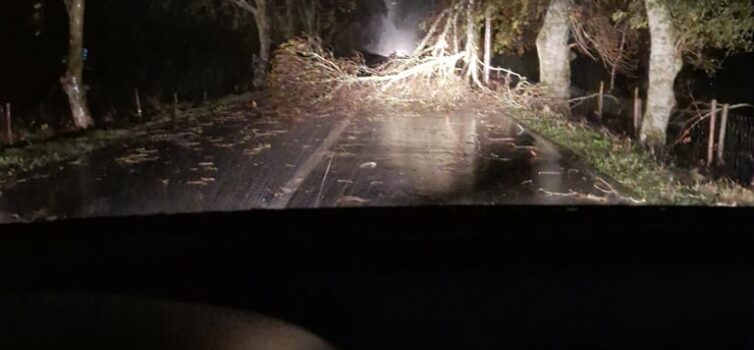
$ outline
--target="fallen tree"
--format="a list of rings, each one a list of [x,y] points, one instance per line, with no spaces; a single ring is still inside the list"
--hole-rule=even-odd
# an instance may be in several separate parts
[[[503,107],[530,108],[544,108],[544,99],[541,89],[516,72],[490,66],[481,60],[477,43],[479,28],[475,19],[483,8],[474,0],[455,1],[431,18],[429,28],[412,55],[404,58],[395,57],[376,67],[367,66],[363,57],[337,58],[324,48],[320,40],[312,37],[296,38],[284,44],[276,51],[268,83],[268,92],[278,107],[292,106],[287,96],[297,96],[298,104],[308,104],[294,108],[310,108],[326,101],[338,99],[338,105],[345,106],[370,108],[374,106],[409,107],[413,110],[422,109],[438,110],[459,109],[472,106],[480,108],[499,109]],[[480,78],[485,70],[497,71],[506,78],[483,84]]]
[[[466,51],[452,52],[442,51],[437,56],[432,53],[438,48],[434,46],[427,47],[422,54],[406,58],[394,58],[383,64],[375,67],[367,66],[363,57],[337,58],[323,47],[317,38],[305,37],[291,40],[283,45],[276,51],[268,81],[268,96],[273,108],[278,110],[291,108],[310,109],[327,105],[336,105],[343,108],[403,107],[415,110],[445,110],[471,107],[497,109],[504,107],[534,109],[545,108],[539,87],[528,82],[526,78],[512,71],[490,66],[492,71],[499,71],[509,78],[516,78],[516,84],[509,84],[507,79],[486,85],[478,84],[471,80],[464,63],[469,55]],[[476,58],[476,69],[483,69],[483,62]],[[297,96],[292,104],[290,96]]]

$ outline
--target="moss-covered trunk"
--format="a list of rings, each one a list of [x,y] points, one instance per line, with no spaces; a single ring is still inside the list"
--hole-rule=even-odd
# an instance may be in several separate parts
[[[573,7],[573,0],[551,0],[543,24],[536,41],[539,59],[540,73],[540,81],[547,99],[552,108],[560,113],[569,114],[568,100],[570,96],[570,85],[571,77],[568,42],[570,33],[569,17]]]
[[[676,35],[670,12],[661,0],[645,0],[651,38],[651,47],[649,75],[649,90],[647,96],[647,106],[640,134],[640,142],[655,152],[662,152],[666,145],[666,131],[672,111],[676,104],[674,89],[674,82],[683,65],[682,57],[676,48]]]
[[[86,93],[82,85],[83,77],[83,69],[84,63],[82,54],[83,50],[84,23],[85,11],[85,0],[64,0],[69,18],[69,49],[66,72],[61,79],[61,83],[64,90],[68,97],[69,103],[74,125],[78,128],[83,129],[89,128],[94,124],[87,104]]]

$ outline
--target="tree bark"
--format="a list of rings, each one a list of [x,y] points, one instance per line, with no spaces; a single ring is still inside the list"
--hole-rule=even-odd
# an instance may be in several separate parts
[[[545,98],[549,100],[550,106],[557,112],[569,115],[570,111],[568,104],[570,97],[570,87],[571,75],[569,55],[570,51],[568,43],[570,32],[569,19],[573,6],[572,0],[551,0],[543,24],[536,41],[539,59],[540,73],[540,82],[544,90]]]
[[[271,35],[266,0],[254,0],[255,5],[251,6],[246,0],[233,0],[237,5],[251,13],[254,17],[258,33],[259,49],[259,53],[254,62],[254,75],[253,84],[256,88],[260,88],[264,86],[266,77],[268,63],[270,58],[271,40]]]
[[[307,34],[313,36],[319,36],[318,22],[317,15],[317,0],[310,0],[300,5],[300,9],[302,21],[303,31]]]
[[[255,15],[255,21],[257,25],[260,47],[260,53],[254,69],[254,84],[256,87],[260,87],[264,86],[268,65],[270,58],[271,40],[270,27],[267,15],[266,0],[255,0],[257,11]]]
[[[651,46],[649,76],[649,89],[647,95],[647,105],[640,135],[640,142],[654,152],[662,153],[666,145],[666,131],[672,111],[676,104],[674,89],[675,80],[683,65],[682,57],[675,47],[677,39],[670,12],[661,0],[645,0],[651,39]]]
[[[467,77],[473,85],[482,86],[479,80],[478,61],[478,46],[476,41],[477,39],[476,33],[477,29],[474,23],[473,13],[474,9],[474,0],[468,0],[467,16],[466,31],[467,29],[465,48],[466,53]]]
[[[296,4],[295,0],[285,0],[285,15],[286,13],[285,19],[286,23],[284,28],[286,39],[292,38],[298,34],[297,29],[297,23],[295,13]]]
[[[253,63],[254,73],[254,78],[253,83],[255,87],[260,88],[264,86],[268,64],[270,59],[271,39],[271,34],[267,8],[267,4],[266,0],[253,0],[253,6],[250,2],[251,0],[226,0],[230,3],[235,5],[251,14],[254,18],[257,27],[259,44],[259,54],[255,59]]]
[[[87,103],[86,92],[82,86],[84,61],[82,56],[83,48],[83,44],[85,9],[85,0],[64,0],[69,19],[69,49],[66,72],[61,79],[62,86],[68,98],[74,124],[76,128],[85,129],[94,125]]]
[[[490,69],[492,53],[491,54],[492,48],[491,49],[492,39],[492,31],[491,10],[489,6],[485,9],[485,22],[484,45],[484,80],[485,84],[489,84],[490,78]]]

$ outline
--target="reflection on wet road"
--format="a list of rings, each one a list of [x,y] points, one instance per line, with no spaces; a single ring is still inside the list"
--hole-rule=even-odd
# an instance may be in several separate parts
[[[14,183],[4,185],[0,199],[0,212],[11,213],[29,219],[52,217],[57,218],[296,207],[373,206],[464,204],[586,204],[613,203],[617,198],[610,185],[569,155],[548,142],[527,132],[513,120],[502,115],[482,116],[472,112],[428,115],[367,115],[339,116],[335,114],[307,116],[294,120],[260,115],[242,108],[201,119],[192,119],[151,131],[144,137],[125,145],[103,149],[77,159],[20,176]]]
[[[572,157],[565,157],[551,144],[526,132],[518,123],[501,115],[487,117],[471,114],[442,114],[418,116],[376,116],[352,120],[351,124],[298,189],[288,205],[294,207],[361,205],[390,206],[394,205],[477,204],[553,204],[594,203],[606,201],[610,186],[592,176]]]

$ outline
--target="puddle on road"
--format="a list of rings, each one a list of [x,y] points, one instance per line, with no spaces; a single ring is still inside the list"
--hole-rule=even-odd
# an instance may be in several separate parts
[[[499,115],[486,118],[481,118],[470,116],[455,119],[455,124],[446,122],[442,133],[433,137],[429,142],[443,145],[447,150],[444,167],[453,171],[434,172],[434,176],[446,183],[454,182],[452,187],[444,187],[435,182],[433,188],[454,194],[458,201],[476,201],[488,203],[560,204],[569,202],[566,198],[590,197],[592,201],[602,197],[605,193],[595,190],[592,178],[567,171],[573,168],[583,168],[573,157],[565,156],[556,146],[525,131],[515,120]],[[429,165],[426,170],[425,178],[432,175],[432,169]],[[459,153],[464,157],[458,158]]]
[[[322,163],[291,203],[295,207],[328,206],[363,206],[365,202],[352,200],[357,197],[368,201],[369,205],[378,206],[442,204],[597,204],[610,202],[606,195],[613,189],[605,182],[588,174],[592,173],[570,155],[565,155],[554,145],[525,131],[517,122],[501,115],[482,117],[469,113],[468,115],[396,116],[382,116],[374,121],[356,120],[344,135],[359,135],[358,143],[345,137],[333,148],[337,150],[347,149],[350,157],[338,157],[326,175]]]

